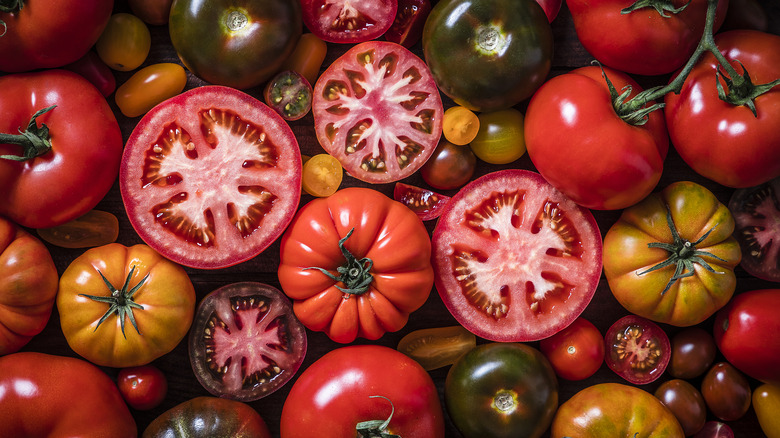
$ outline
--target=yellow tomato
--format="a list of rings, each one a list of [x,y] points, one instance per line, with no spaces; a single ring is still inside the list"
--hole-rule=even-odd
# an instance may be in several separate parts
[[[343,175],[343,170],[341,165],[337,159],[328,154],[319,154],[313,156],[305,162],[303,166],[302,185],[305,192],[313,196],[320,197],[330,196],[337,191],[342,181]]]
[[[145,23],[134,15],[126,13],[118,13],[111,16],[106,27],[96,43],[96,51],[105,64],[115,70],[122,71],[130,71],[139,67],[146,59],[149,53],[151,45],[151,35]]]
[[[292,70],[302,75],[313,86],[318,76],[327,52],[327,44],[315,35],[311,33],[304,33],[301,36],[293,52],[287,59],[279,71]]]
[[[165,100],[181,93],[186,85],[187,77],[183,67],[174,63],[158,63],[146,67],[138,71],[117,89],[115,96],[116,104],[126,117],[136,117],[144,114],[157,104]]]
[[[454,106],[447,109],[444,114],[442,120],[442,124],[443,134],[448,141],[456,145],[465,145],[471,142],[475,137],[480,128],[480,121],[476,114],[467,108],[460,106]]]
[[[490,164],[505,164],[513,162],[523,156],[526,151],[524,136],[524,118],[521,112],[512,108],[492,112],[479,114],[480,125],[479,132],[470,144],[471,149],[478,158]]]
[[[754,391],[752,397],[753,406],[760,425],[767,438],[780,438],[780,386],[769,384],[763,384]]]

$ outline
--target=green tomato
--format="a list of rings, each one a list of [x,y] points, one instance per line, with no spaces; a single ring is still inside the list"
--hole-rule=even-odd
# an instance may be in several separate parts
[[[509,108],[504,110],[482,113],[478,116],[480,129],[470,144],[471,149],[478,158],[490,164],[505,164],[513,162],[523,156],[526,151],[523,126],[524,118],[521,112],[513,108]]]

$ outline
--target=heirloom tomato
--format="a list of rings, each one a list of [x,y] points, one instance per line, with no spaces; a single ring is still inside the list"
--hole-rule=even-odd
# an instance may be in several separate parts
[[[479,159],[491,164],[508,164],[522,157],[526,151],[524,135],[524,117],[522,113],[513,107],[508,109],[482,113],[478,115],[479,123],[479,129],[475,138],[469,143],[469,147]]]
[[[159,406],[166,397],[168,388],[167,379],[160,369],[149,364],[135,367],[124,368],[119,371],[117,377],[117,386],[122,396],[128,404],[128,405],[137,410],[148,410]]]
[[[760,425],[767,438],[780,438],[780,416],[777,415],[780,410],[780,386],[769,384],[763,384],[756,388],[752,394],[752,405],[754,409]]]
[[[339,43],[359,43],[378,38],[388,30],[393,23],[398,7],[398,0],[299,0],[303,10],[303,21],[307,28],[321,39],[328,42]]]
[[[636,126],[625,121],[617,114],[604,73],[618,91],[630,86],[632,97],[642,90],[637,83],[627,75],[612,69],[590,66],[577,69],[550,79],[534,95],[530,101],[525,118],[525,139],[529,157],[542,176],[554,186],[580,205],[591,209],[608,210],[625,208],[636,203],[651,193],[660,179],[668,147],[668,140],[663,115],[657,111],[650,113],[644,125]]]
[[[397,350],[412,358],[427,370],[432,370],[453,364],[458,358],[476,346],[476,336],[460,325],[423,329],[416,330],[403,337],[398,343]]]
[[[295,438],[309,436],[314,433],[319,438],[340,438],[358,436],[372,437],[441,438],[445,436],[444,416],[436,388],[429,374],[415,361],[394,349],[377,345],[356,345],[338,348],[327,353],[317,360],[297,378],[284,403],[281,416],[281,438]]]
[[[111,15],[114,4],[114,0],[28,0],[4,2],[0,14],[0,71],[11,72],[19,72],[45,68],[61,67],[79,59],[94,45],[106,26]],[[3,85],[3,90],[7,90],[7,86]]]
[[[673,413],[651,394],[637,387],[616,383],[602,383],[587,387],[577,393],[559,407],[552,424],[552,437],[596,438],[615,437],[668,438],[681,438],[685,436],[682,428]]]
[[[0,217],[0,356],[17,351],[33,337],[42,331],[49,320],[56,296],[59,277],[51,255],[45,245],[33,236],[11,222]]]
[[[406,323],[410,313],[423,306],[433,286],[433,272],[430,259],[430,241],[426,228],[416,214],[405,206],[372,189],[353,187],[341,190],[326,198],[317,198],[302,207],[282,238],[278,278],[285,293],[292,299],[296,316],[309,329],[324,332],[336,342],[346,343],[354,341],[358,337],[377,339],[387,332],[399,331]]]
[[[268,81],[264,90],[264,97],[265,103],[273,109],[283,118],[288,121],[292,121],[300,119],[307,115],[311,110],[313,90],[310,84],[300,73],[290,70],[285,70],[280,72]]]
[[[461,146],[453,144],[445,139],[441,139],[434,151],[425,163],[420,169],[420,174],[425,182],[432,187],[439,190],[451,190],[461,187],[470,181],[476,169],[477,160],[475,155],[468,146]]]
[[[322,40],[312,33],[303,33],[299,39],[293,52],[285,61],[279,71],[291,70],[300,74],[311,84],[315,84],[322,65],[327,54],[327,44]]]
[[[182,267],[173,263],[145,245],[126,247],[117,242],[88,250],[74,260],[63,273],[60,279],[57,304],[62,331],[69,345],[77,354],[98,365],[112,367],[126,367],[144,365],[174,349],[187,333],[193,320],[195,304],[195,292],[189,277]]]
[[[540,349],[550,362],[556,374],[560,377],[567,380],[583,380],[595,374],[604,362],[605,350],[604,339],[598,328],[586,319],[579,317],[567,327],[550,337],[540,340]]]
[[[392,24],[389,29],[385,32],[384,36],[386,40],[400,44],[409,49],[420,41],[425,23],[431,10],[431,4],[430,0],[398,0],[398,6],[396,15]]]
[[[723,68],[710,52],[701,57],[685,80],[681,92],[666,94],[664,112],[672,144],[684,161],[698,173],[722,185],[739,188],[755,186],[780,176],[780,130],[776,129],[780,121],[780,87],[775,86],[753,100],[755,112],[739,98],[752,95],[752,85],[766,84],[780,79],[780,36],[756,31],[742,30],[722,33],[714,38],[720,51],[737,73],[749,78],[752,84],[745,83],[737,78],[729,78],[735,84],[729,84]],[[736,95],[737,104],[722,100],[716,81],[725,93],[728,84],[730,98]]]
[[[450,197],[438,193],[427,189],[399,182],[394,185],[393,199],[405,205],[413,211],[424,221],[435,219],[439,217],[444,207],[449,202]]]
[[[530,97],[546,79],[551,67],[553,48],[553,34],[545,12],[535,0],[485,0],[477,1],[455,0],[441,0],[434,6],[425,24],[422,39],[424,57],[441,91],[460,105],[475,111],[490,111],[508,108]]]
[[[58,356],[35,352],[18,352],[0,358],[0,437],[82,437],[137,438],[137,426],[114,382],[99,368],[81,359]]]
[[[371,41],[354,46],[332,63],[315,84],[312,109],[317,139],[322,147],[341,162],[344,169],[354,177],[370,183],[387,183],[405,178],[421,167],[432,154],[442,134],[443,103],[426,63],[400,44],[380,41]]]
[[[166,411],[153,420],[143,432],[142,438],[156,438],[185,436],[189,438],[205,438],[220,437],[243,438],[272,438],[267,425],[256,410],[247,404],[233,400],[214,397],[197,397],[181,403]]]
[[[0,137],[0,214],[25,227],[36,228],[56,226],[80,216],[93,208],[109,191],[116,179],[123,148],[122,134],[115,117],[105,98],[88,80],[73,72],[55,69],[38,72],[13,74],[0,77]]]
[[[617,222],[607,232],[604,239],[604,271],[613,295],[628,311],[655,321],[682,327],[695,325],[707,319],[728,302],[735,290],[736,280],[733,270],[742,257],[739,246],[733,235],[734,220],[728,209],[705,187],[689,181],[679,181],[669,185],[663,191],[654,193],[639,203],[624,210]]]
[[[662,383],[653,394],[676,416],[687,437],[696,433],[702,429],[706,421],[707,415],[707,408],[704,399],[699,390],[686,380],[674,379]]]
[[[739,242],[742,253],[741,267],[751,275],[769,281],[780,282],[780,176],[770,181],[757,186],[735,190],[728,204],[729,209],[735,218],[735,229],[734,236]]]
[[[164,256],[179,264],[202,269],[216,269],[241,263],[258,255],[281,235],[298,207],[301,185],[301,157],[296,138],[287,123],[265,104],[247,94],[228,87],[206,86],[193,89],[167,100],[150,110],[139,122],[127,142],[121,164],[119,185],[130,223],[144,241]]]
[[[100,58],[96,51],[90,49],[84,56],[73,62],[64,66],[63,69],[72,71],[84,77],[98,89],[104,97],[110,96],[116,89],[116,79],[112,71]]]
[[[198,77],[212,84],[227,86],[240,89],[246,89],[262,84],[278,71],[284,61],[291,55],[302,32],[301,3],[297,1],[283,0],[212,0],[208,1],[188,0],[173,0],[168,26],[172,44],[185,67]]]
[[[53,245],[66,248],[85,248],[105,245],[116,241],[119,233],[119,223],[117,217],[111,213],[98,210],[90,210],[82,216],[55,227],[37,229],[38,235],[45,241]]]
[[[609,368],[629,382],[636,385],[648,384],[658,379],[664,372],[670,360],[671,354],[670,342],[667,335],[661,327],[651,321],[636,315],[626,315],[615,322],[607,331],[604,338],[606,352],[605,361]]]
[[[713,336],[707,331],[700,327],[695,326],[681,330],[674,335],[671,340],[671,357],[668,369],[670,375],[679,379],[693,379],[698,377],[705,373],[713,363],[716,357],[717,349]]]
[[[750,408],[751,398],[751,390],[749,381],[743,374],[728,362],[721,362],[714,365],[702,379],[701,392],[708,408],[712,414],[724,421],[734,421],[743,417]]]
[[[437,223],[432,239],[436,289],[444,303],[458,322],[478,336],[495,341],[533,341],[548,337],[568,326],[581,314],[595,293],[601,272],[601,235],[592,213],[577,205],[551,186],[538,174],[527,170],[507,169],[485,175],[463,187],[448,203]]]

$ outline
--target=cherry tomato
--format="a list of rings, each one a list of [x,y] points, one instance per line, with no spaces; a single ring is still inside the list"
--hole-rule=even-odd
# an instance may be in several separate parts
[[[767,438],[780,438],[780,416],[777,414],[780,413],[780,386],[769,384],[764,384],[753,390],[752,400],[752,404],[761,427]]]
[[[322,40],[312,33],[303,33],[299,39],[292,53],[284,62],[280,70],[291,70],[299,73],[311,84],[315,84],[327,52],[327,44]]]
[[[687,381],[679,379],[674,379],[665,382],[658,387],[654,394],[675,416],[684,430],[686,436],[690,436],[701,430],[706,421],[707,411],[706,404],[699,390]]]
[[[441,327],[416,330],[403,337],[398,343],[397,350],[412,358],[428,371],[451,365],[462,355],[476,346],[476,336],[462,326]]]
[[[305,192],[313,196],[320,197],[326,197],[331,195],[336,192],[341,184],[343,177],[343,169],[337,159],[328,154],[319,154],[310,158],[304,163],[302,173],[302,187]]]
[[[417,214],[423,221],[435,219],[439,217],[444,207],[450,199],[449,197],[427,189],[399,182],[394,186],[393,199],[405,205]]]
[[[475,138],[471,141],[470,146],[475,155],[481,160],[491,164],[505,164],[513,162],[523,156],[526,151],[524,135],[524,117],[521,112],[513,108],[479,114],[479,130]]]
[[[172,63],[158,63],[146,67],[136,72],[123,84],[116,91],[115,99],[117,105],[124,115],[128,117],[136,117],[144,114],[156,105],[165,100],[181,93],[186,85],[187,77],[184,68],[178,64]]]
[[[550,337],[540,341],[540,349],[550,362],[557,375],[565,380],[583,380],[595,374],[603,363],[605,350],[603,338],[599,330],[589,321],[581,317],[576,319],[573,323],[561,331]]]
[[[151,45],[151,35],[147,26],[142,20],[132,14],[124,13],[118,13],[111,16],[106,27],[95,45],[98,55],[110,68],[120,71],[130,71],[139,67],[146,59],[149,53]]]
[[[264,95],[265,103],[273,109],[284,119],[288,121],[294,121],[302,118],[310,112],[312,104],[312,88],[309,82],[298,72],[291,70],[284,70],[275,75],[267,84],[264,90]]]
[[[670,343],[667,335],[658,325],[647,319],[634,315],[627,315],[617,321],[609,328],[605,337],[606,356],[605,360],[610,369],[631,383],[638,385],[650,383],[659,378],[664,372],[670,360]]]
[[[386,40],[400,44],[409,49],[420,41],[425,23],[431,10],[431,4],[429,0],[399,0],[397,12],[394,20],[389,29],[385,32],[384,36]]]
[[[480,121],[476,114],[464,107],[460,106],[454,106],[447,109],[444,113],[442,121],[443,136],[450,142],[456,145],[465,145],[471,142],[476,136],[480,128]]]
[[[61,225],[49,228],[40,228],[36,231],[42,239],[53,245],[65,248],[84,248],[102,246],[116,241],[119,233],[119,226],[118,219],[112,213],[96,210],[90,210],[85,214]]]
[[[123,368],[119,372],[117,376],[117,385],[122,396],[130,407],[139,410],[150,410],[160,405],[167,395],[168,385],[166,377],[158,368],[152,365],[143,365],[143,366]]]
[[[701,392],[708,408],[715,416],[724,421],[736,421],[746,414],[751,404],[751,391],[749,383],[744,375],[728,362],[719,362],[713,366],[703,378],[701,386]]]
[[[673,336],[671,340],[671,358],[668,370],[671,375],[679,379],[692,379],[700,376],[708,370],[715,360],[717,349],[714,338],[710,333],[699,327],[690,327],[680,331]]]
[[[426,163],[420,168],[420,172],[425,182],[436,189],[443,190],[455,189],[464,185],[470,180],[474,173],[476,166],[476,157],[468,146],[458,146],[444,139],[442,139]]]

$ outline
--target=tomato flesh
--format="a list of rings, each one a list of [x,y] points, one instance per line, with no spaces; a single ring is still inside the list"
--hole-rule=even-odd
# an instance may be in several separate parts
[[[392,24],[397,12],[398,4],[397,0],[362,0],[358,1],[342,0],[301,0],[303,11],[303,21],[309,30],[324,41],[338,43],[360,43],[377,38],[386,32]]]
[[[730,200],[728,206],[734,217],[736,227],[734,234],[739,243],[743,255],[740,264],[749,274],[768,281],[780,282],[780,176],[768,182],[755,187],[736,190]]]
[[[631,383],[639,385],[653,382],[663,374],[670,360],[670,343],[667,335],[658,325],[647,319],[634,315],[628,315],[618,320],[610,327],[605,336],[606,362],[610,369]]]
[[[424,221],[438,218],[441,214],[445,205],[449,202],[450,197],[438,193],[427,189],[399,182],[397,182],[394,188],[393,199],[405,205],[413,211]]]

